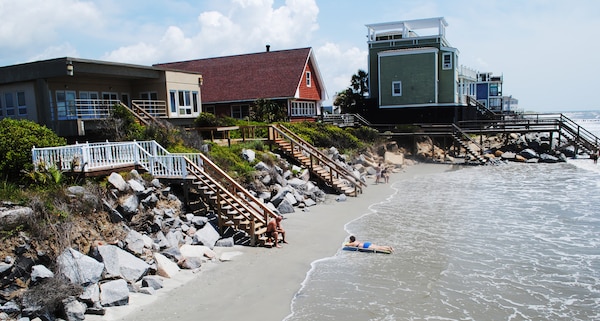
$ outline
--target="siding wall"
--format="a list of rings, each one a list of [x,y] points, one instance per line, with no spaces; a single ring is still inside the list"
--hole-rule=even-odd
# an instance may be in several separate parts
[[[320,101],[322,99],[321,94],[322,90],[321,89],[321,85],[319,82],[311,62],[309,59],[309,63],[307,63],[300,82],[299,89],[299,97],[300,99]],[[311,86],[307,88],[306,79],[306,73],[307,71],[311,73]]]

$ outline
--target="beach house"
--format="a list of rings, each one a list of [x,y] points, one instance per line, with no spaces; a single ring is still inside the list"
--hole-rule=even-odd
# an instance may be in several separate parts
[[[448,24],[443,17],[372,24],[367,25],[368,65],[371,107],[369,118],[378,123],[405,123],[432,122],[447,123],[478,117],[477,107],[472,109],[468,101],[469,97],[475,98],[480,88],[481,77],[476,71],[459,65],[459,50],[451,45],[446,38],[446,28]],[[501,78],[499,88],[496,76],[484,83],[495,96],[487,95],[485,107],[498,105],[501,109],[502,103],[495,99],[501,97]],[[492,86],[496,86],[496,92],[491,91]]]
[[[202,90],[203,111],[212,113],[218,116],[227,116],[239,119],[246,119],[250,114],[251,108],[257,99],[266,99],[277,104],[286,111],[290,121],[312,121],[322,114],[322,102],[328,98],[322,77],[312,48],[304,48],[274,51],[267,45],[264,52],[158,64],[154,67],[201,73],[204,79]]]
[[[202,74],[190,71],[176,71],[165,68],[118,63],[67,57],[53,59],[0,67],[0,118],[7,117],[30,120],[46,126],[61,136],[74,138],[93,135],[99,124],[110,115],[111,110],[118,105],[129,108],[142,122],[151,119],[164,119],[176,125],[192,124],[201,111],[201,92]]]

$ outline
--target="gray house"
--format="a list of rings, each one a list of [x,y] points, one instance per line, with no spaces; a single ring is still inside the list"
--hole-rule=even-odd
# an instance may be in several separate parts
[[[177,125],[191,124],[201,111],[201,92],[202,76],[198,73],[171,70],[164,68],[65,57],[8,66],[0,67],[0,119],[7,117],[32,120],[53,130],[60,136],[69,137],[82,136],[97,127],[98,122],[110,115],[111,109],[118,104],[127,107],[141,120],[152,118],[165,119]]]

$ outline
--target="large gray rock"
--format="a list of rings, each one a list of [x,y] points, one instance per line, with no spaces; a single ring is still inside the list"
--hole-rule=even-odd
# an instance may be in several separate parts
[[[104,245],[98,247],[98,251],[104,263],[106,275],[107,278],[118,276],[132,283],[136,282],[147,273],[150,267],[147,263],[131,254],[113,245]]]
[[[144,192],[145,188],[140,182],[134,179],[131,179],[128,181],[127,182],[129,186],[133,191],[137,193],[141,193]]]
[[[20,306],[15,302],[13,301],[9,301],[0,306],[0,312],[3,312],[7,314],[12,314],[19,313],[21,310]]]
[[[216,253],[213,250],[206,246],[200,245],[186,245],[188,244],[180,246],[180,252],[184,258],[201,258],[199,259],[207,258],[211,259],[215,257]]]
[[[295,212],[295,210],[294,208],[287,199],[282,200],[277,207],[278,212],[281,214],[286,214]]]
[[[132,229],[128,233],[125,239],[127,249],[133,253],[137,254],[141,254],[144,252],[144,248],[152,249],[152,243],[153,243],[152,239],[147,236],[140,233]]]
[[[85,313],[87,308],[86,304],[79,301],[73,297],[68,297],[62,301],[64,314],[66,317],[66,321],[79,321],[85,319]]]
[[[116,173],[113,172],[108,178],[108,182],[118,190],[121,192],[126,192],[129,186],[127,183],[120,174]]]
[[[155,275],[150,275],[142,278],[142,286],[145,287],[150,287],[156,290],[163,288],[163,278],[159,276]]]
[[[104,268],[104,264],[71,248],[67,248],[56,260],[60,273],[69,279],[73,284],[86,285],[90,283],[96,283],[101,279]]]
[[[123,212],[126,216],[130,216],[130,217],[138,213],[139,201],[137,195],[130,195],[119,201],[120,205]]]
[[[220,237],[220,234],[215,229],[212,224],[206,224],[204,227],[196,231],[193,238],[195,243],[207,246],[211,249],[213,249],[215,244]]]
[[[171,278],[175,276],[180,270],[179,266],[174,262],[165,256],[159,253],[154,253],[154,259],[156,263],[157,272],[155,273],[158,275],[167,278]]]
[[[128,305],[129,301],[129,289],[126,281],[122,279],[119,279],[100,284],[100,299],[101,305],[105,307],[110,306],[119,306]]]
[[[32,267],[31,275],[31,279],[34,283],[35,282],[42,279],[50,278],[54,277],[54,273],[48,269],[48,268],[43,265],[36,265]]]
[[[7,230],[11,229],[17,225],[27,221],[33,214],[32,208],[19,206],[9,203],[3,202],[0,208],[0,228]]]
[[[242,156],[245,160],[249,162],[253,162],[255,158],[256,154],[253,150],[249,149],[243,149],[242,152]]]
[[[85,302],[88,302],[92,304],[96,303],[100,301],[100,290],[99,285],[98,283],[94,283],[84,287],[83,290],[82,294],[80,294],[79,299]]]

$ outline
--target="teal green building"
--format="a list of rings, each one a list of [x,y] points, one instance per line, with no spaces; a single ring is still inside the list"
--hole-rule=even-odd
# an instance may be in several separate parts
[[[372,105],[376,105],[377,112],[371,113],[374,118],[389,122],[392,118],[395,123],[426,122],[450,122],[471,117],[466,102],[466,96],[474,96],[476,78],[462,73],[463,67],[458,66],[459,50],[451,46],[445,37],[447,22],[443,17],[374,24],[367,25],[368,30],[367,41],[369,50],[368,65],[370,97]]]

